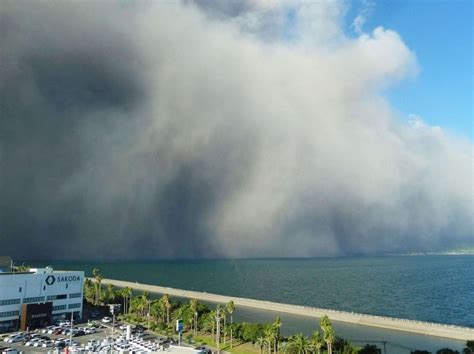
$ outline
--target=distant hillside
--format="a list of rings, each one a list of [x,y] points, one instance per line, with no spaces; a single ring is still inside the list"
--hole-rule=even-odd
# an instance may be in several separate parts
[[[442,251],[437,251],[417,252],[409,252],[408,255],[474,255],[474,246],[470,246],[468,247],[463,247],[455,249],[450,249]]]

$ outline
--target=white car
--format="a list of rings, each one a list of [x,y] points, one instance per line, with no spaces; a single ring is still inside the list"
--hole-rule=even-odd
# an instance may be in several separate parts
[[[109,317],[104,317],[103,319],[102,317],[102,322],[104,323],[108,323],[112,322],[112,319]]]
[[[53,332],[62,328],[61,326],[52,326],[52,327],[48,329],[47,334],[52,334]]]
[[[89,327],[91,328],[86,328],[85,331],[86,334],[92,334],[96,333],[96,329],[93,327]]]
[[[6,340],[5,338],[5,342],[10,343],[14,343],[23,341],[26,338],[22,335],[14,335],[10,337],[9,336]]]
[[[34,342],[33,345],[35,347],[42,347],[43,343],[44,343],[47,341],[43,339],[39,339],[39,340]]]
[[[34,346],[35,344],[36,343],[40,341],[42,339],[37,338],[33,338],[31,339],[25,343],[25,346]]]
[[[71,346],[78,345],[79,343],[73,340],[67,339],[65,339],[64,342],[66,346]]]
[[[53,342],[50,340],[45,340],[42,344],[41,346],[44,348],[52,347],[53,346]]]
[[[18,350],[14,348],[5,348],[7,349],[3,349],[2,353],[5,354],[18,354]]]

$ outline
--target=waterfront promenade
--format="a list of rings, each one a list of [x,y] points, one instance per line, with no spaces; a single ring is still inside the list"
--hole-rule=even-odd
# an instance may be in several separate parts
[[[135,290],[146,291],[151,293],[166,294],[182,298],[194,298],[203,301],[218,303],[227,303],[232,300],[236,306],[241,306],[245,307],[317,318],[328,315],[331,320],[353,324],[375,327],[438,337],[460,340],[474,340],[474,328],[470,328],[417,321],[354,313],[325,309],[272,302],[229,296],[194,291],[184,290],[140,283],[108,279],[103,279],[102,284],[111,284],[117,287],[129,287]]]

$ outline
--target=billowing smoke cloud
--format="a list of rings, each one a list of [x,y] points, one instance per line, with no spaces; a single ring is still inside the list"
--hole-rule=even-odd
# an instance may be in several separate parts
[[[470,141],[449,135],[415,117],[408,123],[397,117],[383,96],[383,89],[417,73],[417,59],[395,32],[381,28],[351,39],[341,30],[347,4],[328,2],[306,4],[234,2],[105,2],[43,2],[1,1],[0,124],[0,253],[22,258],[122,258],[296,256],[329,255],[439,249],[473,243],[473,147]]]

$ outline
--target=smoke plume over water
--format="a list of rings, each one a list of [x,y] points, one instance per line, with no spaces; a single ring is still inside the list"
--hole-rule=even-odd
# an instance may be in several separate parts
[[[320,2],[310,4],[234,2],[40,2],[2,1],[0,5],[0,209],[0,253],[20,258],[124,258],[305,256],[383,253],[440,249],[474,243],[473,144],[413,117],[408,123],[399,117],[383,96],[384,90],[416,75],[419,66],[415,56],[395,31],[382,28],[352,38],[344,34],[342,25],[346,3]]]

